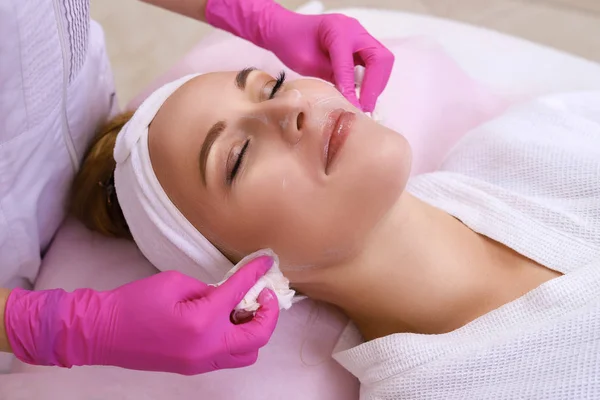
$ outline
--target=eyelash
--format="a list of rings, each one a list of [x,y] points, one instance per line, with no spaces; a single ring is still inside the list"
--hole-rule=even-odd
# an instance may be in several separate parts
[[[244,144],[236,160],[234,165],[231,170],[232,171],[228,174],[227,181],[228,185],[232,185],[231,184],[235,178],[243,160],[245,154],[248,148],[250,143],[250,139],[247,139]]]
[[[275,85],[274,85],[270,95],[269,96],[269,100],[273,99],[274,97],[281,88],[284,83],[286,78],[286,74],[285,71],[281,71],[276,79]]]
[[[244,144],[232,169],[227,178],[227,181],[229,185],[233,182],[242,163],[245,154],[247,150],[250,143],[250,139],[247,139]],[[285,82],[286,76],[285,71],[281,71],[276,79],[275,83],[273,87],[269,96],[269,100],[273,99]]]

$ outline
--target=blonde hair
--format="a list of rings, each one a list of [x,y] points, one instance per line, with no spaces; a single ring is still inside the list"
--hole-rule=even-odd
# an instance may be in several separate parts
[[[117,136],[121,129],[133,117],[133,112],[125,112],[115,117],[104,125],[97,133],[85,155],[80,169],[74,179],[71,189],[68,208],[69,213],[82,222],[89,229],[111,237],[126,238],[131,239],[132,237],[118,202],[114,186],[114,180],[113,176],[116,164],[113,153]]]

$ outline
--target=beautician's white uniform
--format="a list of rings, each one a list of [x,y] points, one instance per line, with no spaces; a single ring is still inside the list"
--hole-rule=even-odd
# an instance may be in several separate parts
[[[88,143],[98,124],[116,110],[113,81],[105,47],[102,29],[89,19],[89,1],[75,0],[2,0],[0,4],[0,287],[31,286],[37,275],[43,254],[65,215],[64,204],[72,179]]]

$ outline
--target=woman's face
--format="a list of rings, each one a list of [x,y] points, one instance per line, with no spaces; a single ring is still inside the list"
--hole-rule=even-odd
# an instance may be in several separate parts
[[[279,256],[283,269],[322,266],[340,263],[360,251],[369,234],[397,200],[408,179],[410,167],[410,148],[402,136],[376,123],[356,109],[332,86],[319,80],[305,79],[279,84],[275,78],[257,69],[238,72],[211,73],[194,78],[179,89],[165,103],[150,126],[149,147],[152,164],[159,181],[174,204],[199,231],[234,261],[261,248],[272,248]]]

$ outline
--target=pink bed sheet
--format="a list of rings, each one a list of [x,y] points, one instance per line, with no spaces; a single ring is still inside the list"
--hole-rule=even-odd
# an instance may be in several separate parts
[[[256,365],[245,369],[222,371],[195,377],[184,377],[168,374],[138,372],[105,367],[90,367],[65,370],[27,366],[16,361],[10,381],[0,382],[0,395],[26,393],[21,398],[49,398],[174,399],[203,398],[236,399],[358,399],[359,387],[357,380],[335,363],[329,356],[347,320],[343,315],[329,306],[306,301],[283,313],[272,341],[262,352]],[[414,157],[413,175],[434,170],[451,147],[469,130],[501,113],[510,103],[489,89],[469,78],[437,44],[426,38],[389,40],[385,43],[397,56],[391,80],[379,103],[379,111],[385,124],[405,135],[413,147]],[[128,241],[106,239],[88,231],[75,221],[67,220],[58,233],[45,259],[36,285],[36,289],[91,287],[97,289],[108,289],[157,272]],[[133,108],[152,90],[161,84],[188,73],[221,70],[235,70],[252,65],[273,73],[285,68],[273,55],[239,39],[222,36],[201,43],[164,75],[160,77],[129,105]],[[25,372],[45,372],[34,379]]]

